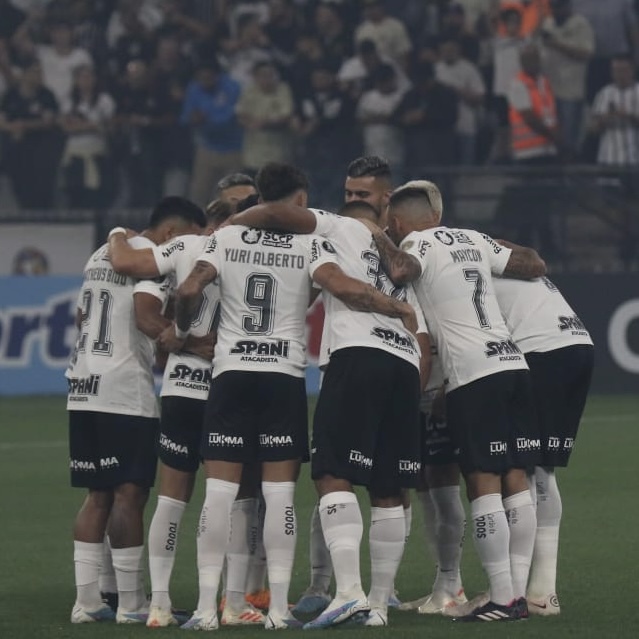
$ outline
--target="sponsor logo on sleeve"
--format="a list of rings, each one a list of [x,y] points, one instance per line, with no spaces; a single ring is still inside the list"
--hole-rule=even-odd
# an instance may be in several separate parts
[[[482,234],[483,239],[487,242],[492,249],[495,254],[499,254],[503,249],[505,247],[503,247],[497,243],[494,239],[489,236],[485,234]]]
[[[178,240],[169,245],[162,250],[162,256],[166,258],[170,257],[174,252],[179,251],[183,251],[185,247],[183,240]]]
[[[217,238],[215,234],[211,235],[206,245],[205,252],[206,254],[210,254],[215,252],[217,250],[218,242]]]

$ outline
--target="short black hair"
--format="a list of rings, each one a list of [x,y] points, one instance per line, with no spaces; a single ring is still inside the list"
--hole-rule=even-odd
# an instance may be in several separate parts
[[[391,169],[388,161],[380,156],[361,156],[352,161],[347,168],[347,176],[352,178],[367,177],[381,177],[386,178],[390,181],[392,176]]]
[[[250,195],[236,203],[236,212],[239,213],[244,211],[253,206],[257,205],[259,202],[259,195],[256,193]]]
[[[342,216],[349,217],[353,216],[354,211],[359,210],[364,210],[372,214],[375,219],[378,220],[380,216],[380,212],[372,205],[368,202],[361,200],[353,200],[346,203],[339,209],[338,214]]]
[[[168,219],[175,217],[196,224],[202,228],[206,226],[206,217],[203,210],[193,202],[185,198],[177,196],[169,196],[161,199],[155,206],[149,220],[149,228],[156,228],[163,222]]]
[[[392,194],[389,201],[390,207],[398,206],[408,201],[423,199],[432,210],[432,205],[427,191],[421,188],[413,187],[409,187],[407,188],[402,188]]]
[[[229,202],[217,199],[209,203],[206,208],[206,212],[207,224],[214,224],[218,226],[230,217],[234,212],[234,206]]]
[[[277,201],[287,197],[299,190],[308,191],[309,187],[308,179],[304,172],[295,166],[283,163],[272,162],[264,165],[258,172],[256,178],[256,185],[261,197],[263,201],[268,202]]]
[[[255,182],[253,178],[246,174],[237,172],[239,173],[230,173],[218,181],[216,189],[218,193],[235,186],[250,186],[255,187]]]

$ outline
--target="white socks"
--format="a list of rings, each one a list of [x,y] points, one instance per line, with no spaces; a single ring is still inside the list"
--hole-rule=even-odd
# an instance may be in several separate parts
[[[460,496],[460,487],[456,485],[430,489],[429,493],[435,509],[437,525],[437,553],[438,563],[436,580],[433,586],[433,591],[443,591],[452,596],[456,596],[462,587],[460,572],[460,566],[466,521],[464,508]]]
[[[147,602],[144,588],[143,561],[144,546],[135,546],[137,547],[115,548],[111,549],[117,584],[119,601],[118,607],[124,611],[135,612],[145,607]]]
[[[269,584],[271,595],[269,611],[278,616],[284,617],[288,615],[288,594],[294,559],[297,534],[297,527],[294,503],[295,482],[274,482],[262,481],[262,490],[266,506],[264,525],[264,545],[266,552]]]
[[[206,494],[200,517],[197,539],[197,560],[199,579],[199,597],[197,611],[203,613],[216,614],[217,602],[217,594],[226,551],[229,541],[231,523],[231,512],[240,484],[209,478],[206,481]]]
[[[103,543],[90,543],[74,541],[74,560],[76,593],[76,604],[85,608],[91,611],[96,610],[104,606],[100,593],[98,578],[100,567],[103,557]]]
[[[436,564],[438,561],[437,538],[437,523],[435,507],[429,491],[418,491],[417,493],[423,512],[423,524],[427,548],[432,560]]]
[[[257,506],[257,500],[253,498],[249,498],[234,501],[231,511],[231,528],[230,539],[226,557],[227,564],[226,591],[226,604],[231,610],[240,611],[245,607],[246,584],[250,561],[250,552],[249,537]]]
[[[404,551],[406,533],[405,514],[402,506],[387,508],[371,507],[371,524],[369,532],[369,538],[371,565],[371,587],[369,597],[369,602],[372,608],[387,610],[388,600],[393,590],[395,577]]]
[[[322,527],[327,546],[330,552],[336,583],[336,597],[346,596],[355,590],[358,594],[362,592],[360,568],[360,547],[363,531],[363,525],[361,513],[355,493],[343,491],[338,491],[327,494],[319,500],[319,509]]]
[[[506,498],[502,500],[510,530],[510,553],[511,571],[514,595],[518,599],[526,596],[526,590],[535,541],[536,525],[536,517],[535,510],[529,489]]]
[[[311,578],[310,589],[314,591],[327,593],[329,591],[333,568],[332,570],[331,556],[327,546],[322,528],[319,510],[319,503],[316,503],[312,513],[310,529],[310,537],[309,541],[310,549]]]
[[[562,503],[554,470],[537,467],[535,473],[537,492],[537,527],[532,565],[528,592],[535,597],[542,597],[556,593],[556,584],[557,562],[560,524],[562,515]]]
[[[478,497],[471,502],[471,515],[473,522],[473,536],[477,552],[483,567],[489,579],[490,587],[490,600],[501,605],[508,605],[514,598],[514,594],[511,573],[509,550],[510,538],[508,523],[503,507],[501,494],[495,493]]]
[[[99,588],[101,593],[117,593],[117,584],[112,559],[109,536],[106,534],[104,538],[102,559],[99,574]]]
[[[186,507],[186,503],[163,495],[159,495],[155,512],[150,525],[148,536],[149,558],[149,568],[152,592],[151,605],[167,609],[171,609],[171,602],[169,594],[169,584],[175,560],[175,554],[177,550],[177,542],[180,523]]]
[[[261,591],[265,589],[266,575],[266,556],[263,541],[264,503],[263,498],[257,498],[256,504],[251,523],[249,535],[250,559],[249,571],[247,576],[246,593],[251,594]]]

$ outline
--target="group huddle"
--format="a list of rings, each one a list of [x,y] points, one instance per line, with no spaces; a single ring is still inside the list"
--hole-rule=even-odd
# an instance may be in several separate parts
[[[444,614],[460,621],[504,621],[560,613],[555,584],[561,501],[553,469],[568,463],[588,392],[593,363],[593,346],[585,327],[546,275],[545,263],[535,251],[470,230],[442,226],[442,197],[434,183],[416,180],[391,190],[389,166],[380,158],[365,157],[350,163],[346,180],[346,202],[338,215],[307,207],[307,178],[294,166],[272,163],[259,170],[254,185],[243,175],[223,181],[206,214],[188,200],[167,197],[155,207],[147,230],[137,237],[118,226],[86,264],[77,315],[79,335],[68,371],[71,485],[89,489],[73,530],[77,598],[70,618],[73,624],[105,620],[211,631],[221,625],[262,625],[268,629],[325,629],[345,622],[387,626],[389,604],[426,614]],[[206,491],[197,532],[198,603],[190,617],[172,608],[169,588],[180,524],[201,463],[206,477]],[[425,529],[438,569],[432,593],[416,602],[399,604],[393,586],[411,524],[410,488],[416,488],[425,512]],[[294,494],[301,463],[309,461],[318,499],[311,525],[311,584],[290,611],[289,591],[297,534]],[[320,360],[323,377],[309,443],[305,382],[306,311],[321,293],[325,311]],[[467,602],[459,573],[465,520],[459,487],[464,476],[471,514],[470,531],[488,579],[489,591]],[[353,489],[365,485],[371,501],[370,543],[371,585],[366,595],[360,577],[361,511]],[[158,503],[148,534],[151,601],[143,589],[144,509],[160,458]],[[160,415],[155,401],[152,369],[155,356],[165,362]],[[333,574],[336,594],[328,594]]]

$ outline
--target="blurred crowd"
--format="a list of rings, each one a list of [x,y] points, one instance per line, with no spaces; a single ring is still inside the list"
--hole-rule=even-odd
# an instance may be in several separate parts
[[[362,153],[387,157],[399,179],[416,177],[428,166],[586,162],[639,167],[639,87],[635,75],[639,52],[639,1],[627,0],[0,0],[0,167],[20,207],[45,208],[61,204],[72,208],[147,207],[164,194],[186,195],[204,205],[219,178],[233,171],[253,172],[267,161],[295,162],[311,173],[314,189],[326,201],[339,200],[343,167]]]

